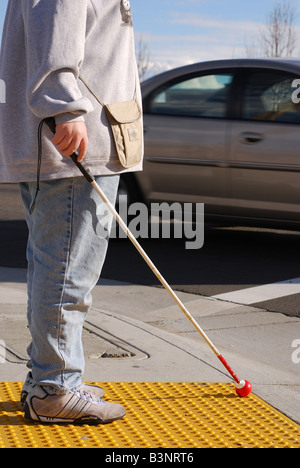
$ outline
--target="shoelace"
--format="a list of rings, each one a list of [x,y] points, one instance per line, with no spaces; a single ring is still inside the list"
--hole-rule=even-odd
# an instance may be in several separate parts
[[[78,390],[74,392],[75,396],[76,396],[79,398],[89,402],[93,404],[101,405],[105,405],[106,403],[105,401],[100,399],[101,398],[96,398],[88,392]]]

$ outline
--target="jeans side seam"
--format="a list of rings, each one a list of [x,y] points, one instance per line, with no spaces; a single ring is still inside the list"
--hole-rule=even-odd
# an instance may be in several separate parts
[[[63,271],[63,277],[64,277],[61,294],[59,305],[58,325],[58,329],[57,348],[60,355],[63,363],[63,367],[61,371],[61,380],[64,387],[65,388],[64,372],[66,368],[66,362],[63,354],[61,351],[62,329],[62,306],[64,301],[65,289],[67,278],[68,270],[70,262],[70,254],[72,239],[73,224],[74,206],[74,191],[75,179],[73,178],[70,186],[70,190],[68,199],[70,203],[69,207],[70,211],[68,213],[68,229],[67,234],[68,242],[66,250],[67,254],[65,260],[65,265]]]

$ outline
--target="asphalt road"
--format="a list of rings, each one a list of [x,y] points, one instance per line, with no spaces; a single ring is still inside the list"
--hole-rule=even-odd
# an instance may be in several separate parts
[[[205,229],[205,237],[204,246],[198,250],[186,250],[185,240],[171,239],[140,240],[141,244],[162,274],[174,289],[201,295],[212,296],[288,280],[300,277],[300,254],[299,250],[300,232],[248,228],[213,226],[208,224]],[[27,229],[17,185],[0,185],[0,266],[15,268],[26,268],[26,253]],[[160,286],[160,284],[128,239],[114,240],[110,242],[109,250],[102,274],[104,278],[154,286]],[[260,301],[254,305],[263,309],[300,317],[300,293]]]

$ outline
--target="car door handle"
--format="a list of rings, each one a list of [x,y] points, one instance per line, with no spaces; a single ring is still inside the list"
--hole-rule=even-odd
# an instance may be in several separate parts
[[[241,143],[250,145],[252,144],[256,144],[260,142],[264,139],[264,136],[262,134],[253,132],[245,132],[240,135],[240,139]]]

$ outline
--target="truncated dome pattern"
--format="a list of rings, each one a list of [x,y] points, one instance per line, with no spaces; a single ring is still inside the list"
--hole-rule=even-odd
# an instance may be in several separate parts
[[[106,391],[106,400],[122,403],[128,409],[125,418],[108,425],[89,426],[63,425],[49,425],[29,422],[24,420],[19,401],[20,392],[22,387],[22,383],[0,383],[0,448],[154,448],[192,448],[300,448],[300,426],[286,417],[253,394],[246,398],[240,398],[235,394],[234,384],[201,383],[99,383]]]

